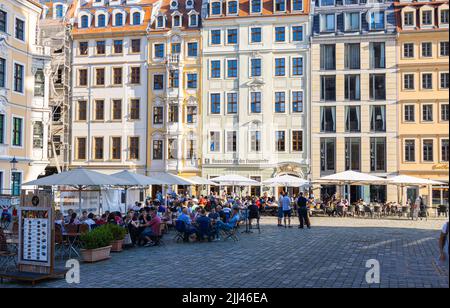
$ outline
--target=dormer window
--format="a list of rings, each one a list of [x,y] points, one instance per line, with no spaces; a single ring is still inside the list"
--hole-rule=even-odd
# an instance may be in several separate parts
[[[181,16],[179,15],[174,15],[173,18],[173,27],[181,27],[182,21]]]
[[[123,26],[124,23],[123,18],[123,14],[121,13],[117,13],[115,16],[115,26]]]
[[[64,14],[64,9],[63,5],[59,4],[61,5],[56,5],[55,10],[55,17],[58,18],[62,18]]]
[[[193,14],[189,16],[189,26],[192,27],[197,27],[198,25],[198,16],[197,14]]]
[[[228,9],[227,12],[228,15],[236,15],[238,12],[238,2],[233,0],[234,1],[229,1],[227,4]]]
[[[194,7],[194,0],[187,0],[186,3],[186,9],[193,9]]]
[[[421,15],[421,26],[428,27],[432,26],[433,24],[433,11],[432,9],[428,9],[426,10],[422,10]]]
[[[102,14],[101,14],[97,16],[97,26],[100,27],[105,27],[106,25],[106,15]]]
[[[262,11],[262,4],[261,0],[251,0],[251,13],[261,13]]]
[[[140,12],[136,12],[132,14],[132,24],[135,25],[140,25],[141,23],[141,14]]]
[[[439,20],[440,26],[445,25],[449,26],[449,9],[448,7],[446,8],[440,9]]]
[[[165,28],[165,17],[162,15],[161,15],[157,17],[156,27],[162,29],[160,28]]]
[[[286,10],[286,0],[275,0],[275,12],[285,12]]]
[[[221,15],[222,11],[222,6],[221,2],[213,2],[211,5],[211,15]]]
[[[407,11],[409,12],[404,12],[403,19],[403,26],[406,27],[414,27],[415,25],[415,11]]]
[[[293,11],[302,11],[303,9],[303,0],[292,0],[292,5]]]
[[[370,15],[370,22],[369,27],[370,25],[370,30],[384,30],[385,28],[385,15],[384,11],[378,11],[376,12],[371,12]]]
[[[81,18],[81,28],[88,28],[89,26],[89,16],[85,15],[84,14]]]
[[[178,7],[179,5],[177,0],[172,0],[170,3],[170,9],[173,10],[178,10]]]

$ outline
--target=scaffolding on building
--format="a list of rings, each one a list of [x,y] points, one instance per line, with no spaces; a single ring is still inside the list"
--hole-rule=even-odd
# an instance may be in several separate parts
[[[70,104],[72,95],[71,80],[71,55],[72,51],[71,40],[71,24],[65,19],[58,20],[44,19],[41,22],[41,37],[43,45],[50,47],[52,53],[51,70],[49,77],[49,104],[52,110],[51,116],[47,124],[49,128],[49,136],[48,143],[50,163],[48,173],[61,172],[69,169],[70,158]]]

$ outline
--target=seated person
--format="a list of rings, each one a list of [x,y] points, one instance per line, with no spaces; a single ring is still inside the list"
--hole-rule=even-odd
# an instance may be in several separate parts
[[[145,222],[145,228],[141,234],[140,235],[140,240],[144,240],[146,242],[145,247],[148,247],[156,244],[157,240],[160,235],[160,230],[161,220],[157,213],[154,209],[149,209],[149,210],[148,214],[143,216],[143,218]]]
[[[218,220],[220,216],[219,217],[219,213],[217,213],[215,208],[212,208],[210,213],[208,215],[209,218],[214,221],[214,222]]]
[[[198,239],[201,240],[207,235],[208,241],[211,241],[212,234],[211,225],[211,220],[210,218],[206,216],[206,212],[205,209],[201,209],[197,218],[196,219],[196,223],[198,227],[198,233],[197,231]]]
[[[185,241],[187,241],[189,236],[196,233],[197,232],[196,228],[192,225],[192,222],[189,214],[188,213],[188,209],[185,207],[183,207],[181,215],[178,218],[178,220],[184,222],[186,227],[185,232]]]
[[[95,215],[93,213],[89,213],[87,216],[87,218],[81,223],[88,225],[90,230],[92,230],[93,226],[97,225],[96,224],[95,220],[94,222]]]
[[[219,220],[216,224],[216,234],[221,230],[229,231],[230,230],[236,227],[238,222],[239,222],[240,217],[239,214],[239,209],[237,208],[233,208],[231,217],[227,223],[225,223]]]

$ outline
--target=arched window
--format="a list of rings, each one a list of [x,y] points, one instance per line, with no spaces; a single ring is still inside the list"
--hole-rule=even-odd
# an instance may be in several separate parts
[[[134,12],[132,16],[133,16],[133,25],[137,25],[141,24],[141,14],[138,12]]]
[[[56,17],[58,18],[62,18],[63,16],[63,6],[61,5],[57,5],[56,8]]]
[[[115,16],[115,25],[118,26],[122,26],[123,24],[123,14],[121,13],[117,13]]]
[[[103,14],[102,14],[98,16],[98,27],[105,27],[106,25],[106,16]]]
[[[86,15],[85,15],[81,17],[81,28],[88,28],[89,24],[89,17]]]

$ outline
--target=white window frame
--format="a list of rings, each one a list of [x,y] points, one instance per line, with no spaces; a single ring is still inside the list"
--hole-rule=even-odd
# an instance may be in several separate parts
[[[26,89],[25,88],[26,83],[25,82],[27,74],[27,68],[25,64],[21,62],[14,60],[13,61],[12,70],[11,89],[13,93],[18,95],[25,96]],[[20,92],[15,91],[14,86],[15,81],[14,77],[15,71],[15,66],[16,64],[21,65],[23,68],[22,88],[22,90],[24,91]],[[8,61],[6,61],[6,65],[8,65]]]
[[[16,41],[23,43],[27,42],[28,39],[27,28],[26,18],[21,16],[16,16],[18,15],[14,16],[13,33],[14,31],[13,36]],[[24,24],[24,39],[22,40],[17,38],[16,35],[16,21],[19,20],[23,22]]]
[[[10,147],[16,149],[23,149],[25,146],[25,121],[25,117],[15,114],[11,114],[10,131]],[[13,145],[14,133],[13,134],[14,126],[14,118],[17,118],[22,120],[21,127],[21,146]]]

